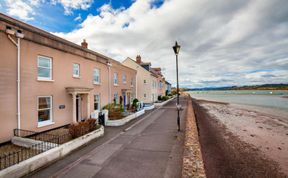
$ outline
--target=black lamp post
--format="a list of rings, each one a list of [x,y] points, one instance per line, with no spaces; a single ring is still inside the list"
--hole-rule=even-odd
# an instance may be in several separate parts
[[[178,56],[180,49],[180,44],[179,46],[176,40],[175,45],[174,47],[173,45],[173,49],[176,56],[176,68],[177,84],[177,119],[178,131],[180,131],[180,118],[179,113],[180,109],[179,100],[179,87],[178,72]]]

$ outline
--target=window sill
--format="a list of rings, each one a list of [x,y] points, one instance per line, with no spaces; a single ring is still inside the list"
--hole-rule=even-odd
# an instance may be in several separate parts
[[[120,86],[118,84],[114,84],[114,86]]]
[[[73,78],[78,79],[80,79],[80,76],[73,76]]]
[[[49,121],[45,121],[43,122],[38,122],[38,126],[37,127],[39,128],[51,125],[55,124],[55,122]]]
[[[48,79],[39,79],[38,77],[37,81],[42,82],[54,82],[56,80]]]
[[[93,82],[94,85],[101,85],[101,83]]]

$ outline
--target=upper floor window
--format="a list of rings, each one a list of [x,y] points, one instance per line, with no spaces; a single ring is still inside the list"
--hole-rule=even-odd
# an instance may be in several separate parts
[[[118,73],[114,73],[114,85],[118,85]]]
[[[148,83],[146,82],[148,81],[144,80],[144,84]]]
[[[73,77],[79,77],[80,75],[80,65],[78,64],[73,64]]]
[[[131,86],[133,86],[133,76],[131,79]]]
[[[126,75],[124,74],[122,79],[124,84],[126,84]]]
[[[94,84],[100,84],[100,73],[99,69],[96,69],[96,67],[93,71],[93,80]]]
[[[38,79],[41,80],[52,80],[52,58],[42,56],[38,56]]]

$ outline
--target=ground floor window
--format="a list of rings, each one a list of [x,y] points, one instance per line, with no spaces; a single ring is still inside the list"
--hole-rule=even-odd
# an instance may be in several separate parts
[[[43,124],[41,123],[51,122],[52,120],[52,96],[40,96],[42,97],[38,97],[38,123],[39,123]]]
[[[96,110],[100,111],[100,94],[95,94],[94,97],[94,110]]]
[[[115,104],[117,103],[118,99],[118,93],[114,93],[114,97],[113,100]]]

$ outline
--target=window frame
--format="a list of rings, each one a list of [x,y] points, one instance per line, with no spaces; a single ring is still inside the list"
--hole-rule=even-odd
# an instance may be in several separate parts
[[[113,77],[113,81],[114,85],[116,85],[117,86],[119,82],[119,80],[118,73],[116,72],[114,72]],[[116,79],[115,77],[116,75]],[[115,81],[116,81],[116,82],[115,83]]]
[[[93,97],[94,101],[93,100],[94,106],[93,104],[94,108],[94,112],[95,111],[95,107],[96,101],[95,103],[96,99],[95,99],[97,95],[98,97],[98,107],[97,111],[100,111],[101,109],[101,94],[100,93],[96,93],[95,95],[94,93],[94,99]]]
[[[123,84],[126,84],[127,82],[127,78],[126,74],[123,74],[122,79]],[[125,79],[125,80],[124,81],[124,79]]]
[[[52,81],[53,77],[53,61],[51,60],[54,60],[50,57],[39,55],[37,57],[37,80],[48,81]],[[39,68],[49,69],[49,75],[50,73],[49,77],[40,77],[39,74]],[[49,60],[50,66],[50,68],[46,67],[39,66],[39,64],[40,58],[44,59]]]
[[[113,99],[114,101],[114,98],[117,105],[118,97],[118,92],[117,92],[115,94],[114,92]],[[116,97],[115,98],[115,96],[116,96]]]
[[[93,71],[93,84],[98,84],[98,86],[101,82],[101,72],[99,68],[94,68]],[[98,81],[95,81],[94,75],[96,70],[98,70]]]
[[[131,77],[131,81],[130,86],[133,87],[134,87],[134,79],[135,78]]]
[[[41,127],[49,125],[54,124],[53,119],[53,97],[52,95],[49,95],[45,96],[37,96],[37,123],[38,127]],[[41,98],[50,98],[50,108],[41,109],[39,109],[39,99]],[[48,109],[50,110],[49,120],[44,121],[40,121],[39,123],[39,116],[38,118],[39,111],[47,110]]]
[[[78,63],[73,63],[72,67],[73,65],[72,74],[74,75],[71,75],[75,78],[80,78],[80,64]],[[74,74],[74,66],[77,65],[78,67],[78,74]]]

